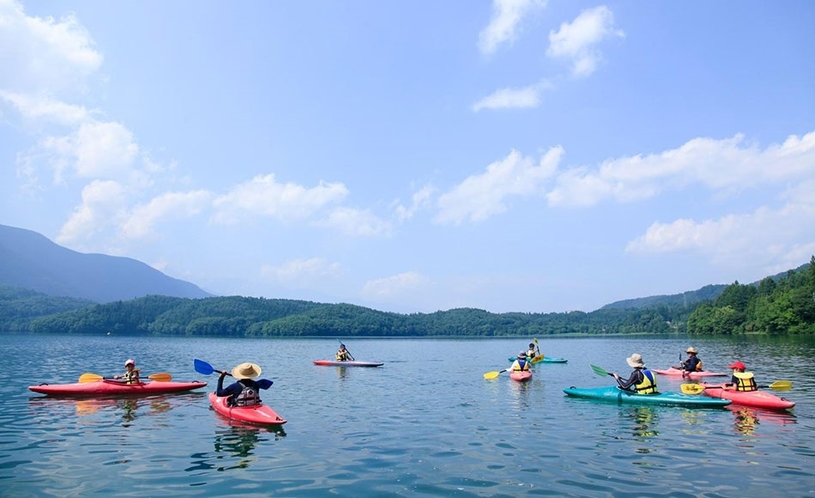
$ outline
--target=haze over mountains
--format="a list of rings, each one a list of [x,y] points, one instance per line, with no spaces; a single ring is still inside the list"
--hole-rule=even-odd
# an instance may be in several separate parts
[[[130,258],[96,254],[83,254],[58,245],[39,233],[24,229],[0,225],[0,284],[34,290],[47,295],[78,297],[101,303],[132,299],[149,295],[158,295],[189,298],[204,298],[213,296],[191,283],[170,277],[144,263]]]
[[[65,296],[86,299],[99,303],[133,299],[150,295],[190,298],[204,298],[213,296],[192,283],[170,277],[144,263],[130,258],[96,254],[83,254],[58,245],[39,233],[30,230],[0,225],[0,284],[32,290],[51,296]],[[619,301],[605,305],[603,309],[639,308],[657,305],[674,304],[680,302],[688,305],[715,298],[726,286],[721,283],[674,295],[641,297]]]

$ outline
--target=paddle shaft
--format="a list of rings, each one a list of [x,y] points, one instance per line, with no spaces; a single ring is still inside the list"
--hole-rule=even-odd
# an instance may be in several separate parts
[[[352,354],[350,352],[346,346],[345,350],[351,360],[352,361],[356,361]],[[343,342],[338,339],[337,339],[341,346],[345,346]]]

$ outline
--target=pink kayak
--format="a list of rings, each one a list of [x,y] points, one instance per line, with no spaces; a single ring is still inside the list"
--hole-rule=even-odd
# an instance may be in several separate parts
[[[532,371],[510,371],[510,378],[516,381],[521,382],[525,382],[531,380],[532,376]]]
[[[141,382],[134,384],[129,384],[114,380],[104,379],[99,381],[80,383],[28,386],[30,391],[55,396],[73,396],[77,397],[84,396],[141,396],[188,391],[206,386],[205,382],[196,381],[190,382],[163,382],[159,381]]]
[[[313,360],[313,364],[321,366],[332,366],[355,367],[376,367],[381,366],[385,363],[381,362],[348,361],[324,360]]]
[[[281,417],[269,406],[265,404],[251,406],[229,407],[226,402],[228,396],[222,397],[218,397],[214,392],[210,392],[209,397],[210,404],[218,413],[233,420],[259,425],[281,425],[286,423],[287,421]]]
[[[718,376],[727,376],[731,374],[727,373],[720,373],[707,371],[691,372],[689,373],[682,370],[671,367],[666,370],[652,369],[655,373],[663,375],[681,377],[695,379],[707,377]]]
[[[705,387],[704,394],[711,397],[725,399],[729,399],[735,404],[746,406],[771,409],[780,410],[785,410],[795,406],[795,402],[791,401],[779,396],[761,390],[753,391],[738,391],[727,389],[723,389],[722,385],[702,384]]]

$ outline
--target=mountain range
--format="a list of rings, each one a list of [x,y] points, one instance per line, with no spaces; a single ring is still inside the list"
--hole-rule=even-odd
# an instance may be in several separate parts
[[[0,283],[7,286],[33,290],[46,295],[80,298],[100,303],[128,300],[150,295],[157,295],[188,298],[204,298],[213,296],[192,283],[170,277],[146,264],[131,258],[80,253],[58,245],[39,233],[24,229],[0,225]]]

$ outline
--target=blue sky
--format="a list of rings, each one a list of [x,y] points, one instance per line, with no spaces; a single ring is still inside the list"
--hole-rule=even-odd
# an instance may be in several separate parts
[[[617,300],[693,290],[712,283],[748,282],[807,263],[815,250],[815,5],[802,1],[641,2],[531,1],[317,1],[279,2],[145,1],[133,2],[0,0],[0,223],[33,230],[73,250],[132,257],[217,294],[353,303],[386,311],[423,312],[470,306],[496,312],[590,311]]]

